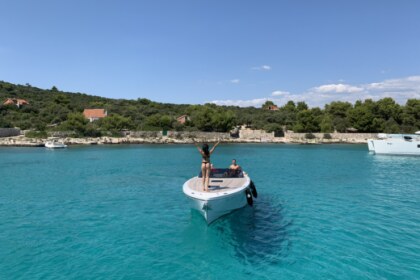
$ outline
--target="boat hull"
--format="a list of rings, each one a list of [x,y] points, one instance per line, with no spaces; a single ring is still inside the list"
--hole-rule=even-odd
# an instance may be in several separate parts
[[[59,145],[61,146],[53,145],[49,145],[45,144],[45,147],[51,149],[62,149],[67,147],[67,145]]]
[[[202,178],[198,176],[190,179],[183,184],[183,192],[189,199],[191,204],[191,208],[199,212],[209,224],[220,217],[229,213],[235,210],[246,206],[249,202],[252,206],[252,198],[250,189],[252,182],[246,172],[239,174],[243,176],[229,175],[229,169],[214,169],[210,180],[209,191],[203,191],[202,182]]]
[[[375,153],[374,145],[373,141],[375,140],[369,139],[368,142],[368,149],[370,153]]]
[[[68,146],[62,143],[56,143],[46,142],[45,145],[46,148],[54,149],[58,149],[65,148]]]
[[[223,197],[217,199],[207,200],[202,200],[190,197],[191,203],[191,208],[199,212],[209,224],[211,223],[220,217],[230,213],[235,210],[247,206],[247,202],[245,190]]]
[[[399,155],[409,155],[420,156],[420,141],[408,141],[397,139],[399,140],[391,139],[384,139],[382,140],[368,140],[368,145],[369,151],[376,154]]]

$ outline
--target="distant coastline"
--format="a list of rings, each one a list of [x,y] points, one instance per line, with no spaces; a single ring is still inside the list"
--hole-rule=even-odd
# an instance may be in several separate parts
[[[255,130],[241,132],[238,136],[233,137],[228,133],[200,132],[169,132],[165,133],[159,132],[129,132],[126,136],[116,137],[105,136],[101,137],[76,137],[56,136],[58,140],[63,142],[68,145],[93,145],[116,144],[191,144],[195,141],[200,142],[214,142],[219,140],[223,143],[267,143],[290,144],[334,144],[338,143],[351,144],[366,144],[368,139],[376,138],[376,134],[366,133],[333,133],[329,134],[317,133],[294,133],[292,132],[286,133],[281,137],[275,137],[273,133],[267,133],[263,131]],[[0,146],[43,147],[48,138],[31,138],[23,135],[7,137],[0,137]]]
[[[19,128],[24,131],[32,131],[32,135],[24,134],[30,137],[46,137],[55,132],[69,131],[73,133],[64,137],[86,137],[119,136],[123,130],[154,132],[159,131],[196,132],[203,131],[228,133],[243,128],[260,130],[280,136],[289,131],[333,134],[335,131],[343,133],[369,133],[373,132],[400,133],[413,133],[420,130],[418,111],[420,99],[408,99],[405,105],[401,105],[389,97],[375,101],[370,99],[360,100],[354,103],[338,101],[332,101],[323,108],[314,107],[310,108],[306,102],[289,100],[281,105],[268,100],[259,107],[219,106],[215,104],[178,104],[162,103],[143,98],[135,100],[106,98],[79,93],[61,91],[55,86],[50,89],[42,89],[28,85],[18,85],[0,81],[0,130]],[[14,136],[16,135],[2,135],[0,131],[0,137]],[[350,140],[337,140],[341,142]]]

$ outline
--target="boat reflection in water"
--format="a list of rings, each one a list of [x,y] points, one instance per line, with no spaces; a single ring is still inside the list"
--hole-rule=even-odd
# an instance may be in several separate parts
[[[258,202],[258,205],[252,209],[244,209],[244,211],[237,211],[226,219],[229,226],[230,235],[228,234],[230,242],[236,253],[237,258],[247,263],[254,264],[278,264],[286,259],[291,247],[290,229],[293,224],[292,221],[287,219],[283,214],[284,211],[282,205],[271,199],[266,197],[261,197]]]

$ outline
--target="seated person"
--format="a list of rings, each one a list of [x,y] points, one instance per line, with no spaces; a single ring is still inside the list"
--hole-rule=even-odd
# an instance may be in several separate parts
[[[240,166],[236,163],[236,159],[234,159],[233,158],[232,163],[229,167],[229,173],[232,175],[236,175],[240,174],[240,173],[242,170]]]

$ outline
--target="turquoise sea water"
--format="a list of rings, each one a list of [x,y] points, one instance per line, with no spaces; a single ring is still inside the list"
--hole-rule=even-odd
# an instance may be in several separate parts
[[[200,159],[196,149],[188,145],[154,145],[75,147],[53,151],[40,148],[0,148],[0,279],[420,279],[420,158],[370,155],[365,145],[322,145],[318,146],[239,144],[218,146],[213,158],[216,167],[226,167],[235,157],[255,182],[260,195],[253,208],[247,207],[220,219],[208,226],[200,215],[190,210],[182,191],[182,183],[198,172]]]

